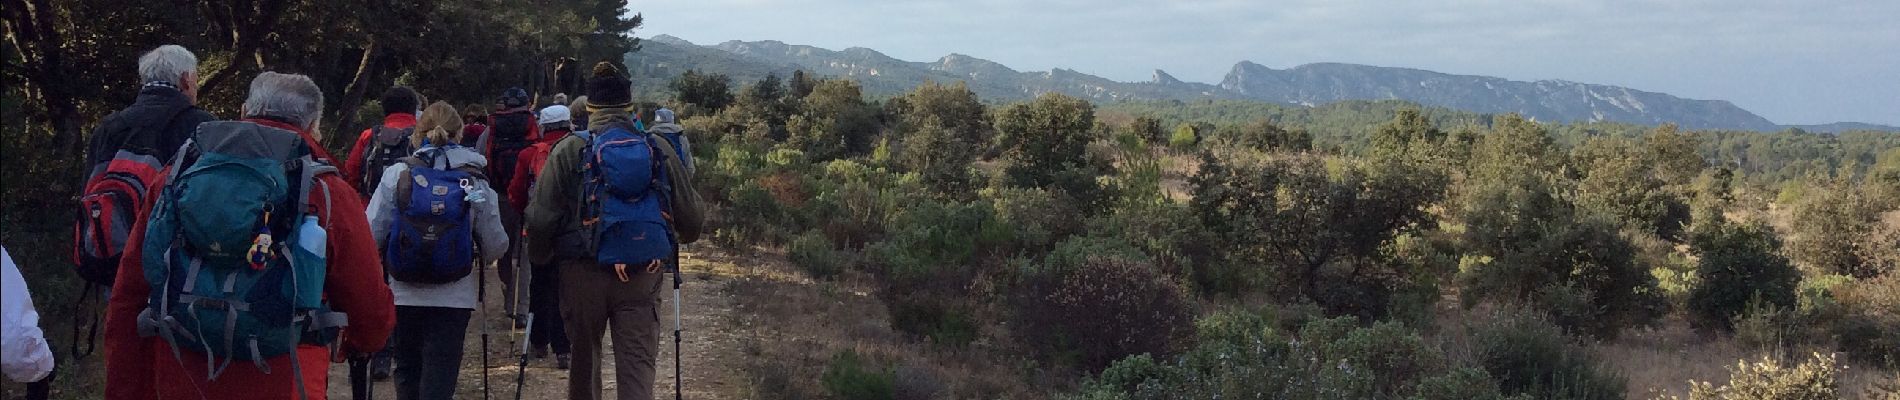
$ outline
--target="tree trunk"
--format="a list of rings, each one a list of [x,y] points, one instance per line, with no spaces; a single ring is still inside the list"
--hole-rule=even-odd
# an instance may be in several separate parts
[[[230,34],[233,39],[233,61],[229,66],[211,74],[200,86],[200,92],[209,92],[227,82],[245,69],[237,59],[249,56],[257,70],[264,70],[267,64],[264,57],[262,38],[272,30],[280,19],[288,2],[284,0],[262,0],[253,9],[256,13],[248,15],[233,13],[233,18],[242,18],[243,20],[233,22]]]
[[[347,136],[351,132],[358,131],[357,110],[364,101],[369,83],[376,74],[373,66],[380,47],[373,37],[365,47],[359,60],[354,76],[344,92],[340,106],[332,110],[335,116],[331,120],[335,121],[333,130],[334,134],[326,136],[324,147],[335,148],[342,136]]]
[[[54,23],[55,10],[49,4],[19,0],[11,0],[3,2],[7,36],[23,61],[17,65],[19,75],[25,79],[21,84],[27,97],[38,102],[43,108],[31,111],[51,127],[56,137],[54,143],[56,151],[68,156],[79,156],[86,138],[81,129],[82,122],[72,89],[77,83],[71,82],[71,77],[65,74],[62,35]]]

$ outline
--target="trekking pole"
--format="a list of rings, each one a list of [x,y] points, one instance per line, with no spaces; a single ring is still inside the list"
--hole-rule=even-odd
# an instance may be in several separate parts
[[[518,365],[517,384],[515,395],[515,400],[521,400],[522,391],[525,381],[525,371],[530,358],[532,344],[534,317],[533,309],[529,307],[525,313],[525,333],[522,342],[520,360]],[[513,240],[519,247],[516,267],[517,275],[532,273],[533,269],[524,240]],[[528,305],[532,306],[533,288],[529,287],[526,291],[530,297]],[[515,238],[525,238],[527,230],[523,229],[520,236]],[[530,277],[530,285],[534,277]]]
[[[675,358],[675,399],[683,400],[683,378],[681,362],[682,333],[681,310],[681,287],[683,283],[683,269],[675,259],[673,286],[675,317],[675,329],[673,333],[675,348],[674,354]]]
[[[483,399],[486,400],[490,399],[489,375],[488,371],[489,363],[489,323],[486,317],[486,276],[484,272],[478,278],[478,298],[479,322],[481,326],[482,379]]]
[[[529,362],[529,351],[532,335],[532,325],[534,321],[534,315],[531,311],[525,314],[526,323],[530,327],[525,335],[524,341],[521,347],[522,353],[518,367],[517,382],[517,387],[515,393],[515,400],[520,400],[522,397],[522,390],[525,380],[525,370]]]

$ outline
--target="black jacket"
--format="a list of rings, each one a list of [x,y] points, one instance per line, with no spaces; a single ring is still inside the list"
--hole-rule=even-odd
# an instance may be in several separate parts
[[[104,118],[94,129],[90,137],[86,161],[89,171],[109,160],[120,150],[154,156],[162,162],[169,162],[176,151],[194,132],[198,124],[215,120],[213,115],[197,107],[179,90],[161,86],[148,86],[141,89],[133,104]]]

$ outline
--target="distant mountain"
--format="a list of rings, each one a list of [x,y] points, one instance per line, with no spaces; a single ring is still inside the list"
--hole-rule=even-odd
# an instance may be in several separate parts
[[[1332,63],[1309,64],[1279,70],[1245,61],[1238,63],[1219,85],[1183,81],[1157,69],[1149,82],[1121,82],[1062,68],[1044,72],[1023,72],[989,60],[953,53],[932,62],[903,61],[860,46],[839,51],[775,41],[730,41],[714,45],[700,45],[662,34],[643,42],[641,50],[628,54],[626,62],[635,73],[637,87],[663,88],[667,81],[688,69],[727,74],[738,82],[752,82],[771,72],[785,78],[794,70],[855,80],[871,95],[903,94],[924,81],[965,82],[981,97],[994,101],[1015,101],[1055,92],[1102,102],[1153,100],[1236,99],[1311,106],[1347,100],[1397,100],[1483,113],[1514,112],[1546,122],[1607,121],[1650,125],[1671,122],[1693,129],[1779,130],[1785,128],[1726,101],[1689,99],[1621,87],[1552,80],[1526,82],[1486,76],[1456,75],[1415,69]],[[1817,133],[1855,129],[1900,130],[1879,125],[1844,123],[1801,127]]]
[[[1611,121],[1649,125],[1671,122],[1693,129],[1714,129],[1776,130],[1778,125],[1725,101],[1684,99],[1660,93],[1647,92],[1620,87],[1551,80],[1524,82],[1484,76],[1456,75],[1413,69],[1330,63],[1309,64],[1283,70],[1276,70],[1248,62],[1240,62],[1219,86],[1255,99],[1312,105],[1345,100],[1378,99],[1399,99],[1424,104],[1485,113],[1514,112],[1544,121]]]
[[[1876,124],[1855,122],[1838,122],[1834,123],[1813,125],[1787,125],[1783,128],[1789,128],[1800,129],[1808,132],[1836,134],[1851,131],[1871,131],[1900,132],[1900,127]]]

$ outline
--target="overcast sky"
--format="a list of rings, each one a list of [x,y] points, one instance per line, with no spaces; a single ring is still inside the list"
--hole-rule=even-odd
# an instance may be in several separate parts
[[[1795,124],[1853,121],[1900,125],[1900,0],[1658,0],[1654,1],[1512,0],[1369,1],[1363,0],[1203,0],[1199,1],[1039,0],[669,0],[629,2],[648,19],[638,37],[671,34],[703,45],[730,40],[774,40],[829,48],[868,47],[908,61],[932,61],[953,52],[996,61],[1025,72],[1063,67],[1123,81],[1145,81],[1159,68],[1185,81],[1218,83],[1237,61],[1249,60],[1277,69],[1317,62],[1345,62],[1501,77],[1518,80],[1558,79],[1623,86],[1691,98],[1727,100],[1778,123]]]

